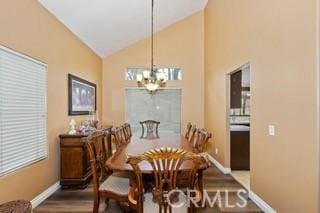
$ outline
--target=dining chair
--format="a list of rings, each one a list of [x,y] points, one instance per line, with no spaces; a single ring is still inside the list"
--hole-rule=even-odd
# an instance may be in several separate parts
[[[132,138],[132,134],[131,125],[128,123],[124,123],[123,126],[124,133],[125,135],[126,141],[130,141],[131,136]]]
[[[186,134],[185,135],[185,139],[188,139],[191,131],[192,126],[191,122],[188,122],[187,125]]]
[[[123,146],[129,143],[128,142],[128,141],[125,134],[126,134],[124,128],[125,127],[116,127],[112,129],[111,133],[113,137],[113,139],[112,140],[115,145],[116,149],[117,150]]]
[[[204,152],[208,141],[212,136],[213,135],[206,130],[207,129],[201,128],[199,130],[198,128],[192,141],[192,143],[193,147],[195,148],[197,152]]]
[[[142,128],[142,131],[141,138],[148,137],[150,136],[151,137],[153,136],[157,138],[159,137],[158,132],[158,128],[160,124],[160,122],[159,121],[151,120],[147,120],[145,121],[141,121],[139,122]],[[146,135],[145,132],[145,127],[146,129]]]
[[[193,125],[190,130],[190,132],[187,139],[188,142],[191,143],[193,142],[196,135],[197,129],[196,125]]]
[[[128,155],[127,163],[131,165],[136,176],[134,187],[129,195],[129,200],[131,200],[137,204],[137,213],[156,211],[158,209],[159,212],[172,212],[172,207],[170,206],[168,201],[174,202],[173,200],[179,199],[179,202],[188,202],[184,195],[173,193],[174,194],[169,193],[177,189],[177,180],[178,172],[182,165],[187,161],[191,161],[193,165],[189,172],[189,182],[188,189],[193,190],[195,196],[194,197],[196,201],[201,201],[202,197],[202,193],[198,184],[197,173],[200,166],[206,160],[200,155],[191,153],[179,148],[162,148],[150,150],[139,155]],[[153,175],[154,181],[152,193],[143,194],[143,182],[141,169],[139,164],[143,161],[145,161],[149,163],[153,169]],[[187,203],[184,204],[185,212],[194,212],[194,206],[192,205],[187,209]],[[171,195],[177,195],[175,196],[170,196]]]
[[[208,142],[212,137],[212,133],[208,132],[208,130],[204,128],[201,130],[204,131],[205,137],[205,138],[204,142],[200,148],[199,146],[199,151],[202,152],[204,152],[206,149],[206,145],[207,147]]]
[[[105,135],[105,137],[104,141],[105,141],[103,149],[105,149],[106,156],[106,160],[107,159],[112,156],[112,128],[108,127],[105,127],[101,126],[101,128],[99,130],[103,131]]]
[[[106,198],[106,204],[108,204],[109,198],[119,202],[129,203],[128,196],[130,189],[130,179],[126,177],[123,177],[112,174],[113,175],[107,175],[104,173],[105,169],[105,162],[106,158],[105,153],[103,150],[105,133],[102,131],[95,131],[89,135],[86,139],[86,145],[89,153],[90,161],[90,166],[92,174],[93,184],[93,198],[94,202],[93,209],[93,213],[98,213],[99,209],[100,198]],[[134,204],[129,205],[134,207]]]

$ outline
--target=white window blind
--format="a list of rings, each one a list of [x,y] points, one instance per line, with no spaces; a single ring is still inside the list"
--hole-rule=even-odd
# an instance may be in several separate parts
[[[47,88],[47,65],[29,57],[9,49],[0,45],[0,177],[6,174],[45,158],[47,155],[47,106],[46,100]]]

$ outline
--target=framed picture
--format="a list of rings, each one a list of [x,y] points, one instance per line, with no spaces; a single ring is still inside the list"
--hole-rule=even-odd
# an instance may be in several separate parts
[[[92,83],[80,78],[70,74],[68,76],[68,88],[69,114],[70,116],[75,115],[88,115],[92,112],[96,112],[96,84]]]

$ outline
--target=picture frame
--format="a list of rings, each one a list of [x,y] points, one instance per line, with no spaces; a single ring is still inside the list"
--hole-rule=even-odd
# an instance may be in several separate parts
[[[78,77],[71,74],[68,74],[68,112],[69,116],[82,115],[88,115],[91,113],[96,112],[96,107],[97,103],[96,98],[96,84],[93,83]]]

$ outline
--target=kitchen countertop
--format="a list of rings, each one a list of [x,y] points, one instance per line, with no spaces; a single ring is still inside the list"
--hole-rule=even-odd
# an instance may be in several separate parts
[[[248,121],[232,121],[231,120],[230,125],[248,125],[251,123]]]
[[[249,126],[241,125],[230,125],[230,131],[234,132],[249,131],[250,131],[250,127]]]

